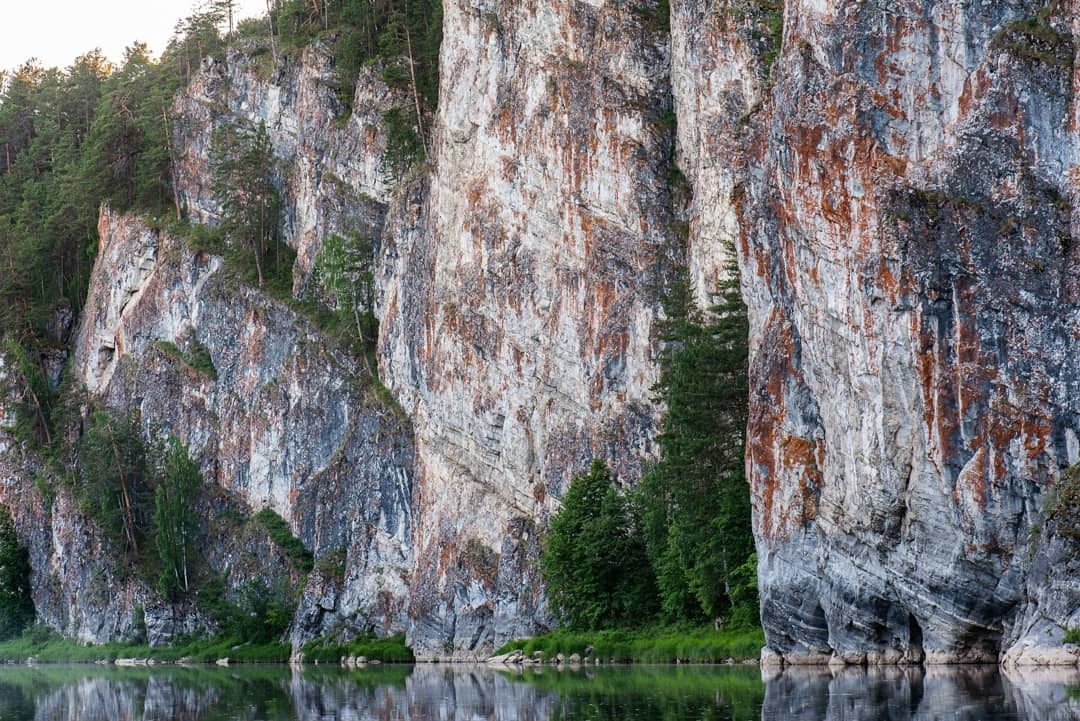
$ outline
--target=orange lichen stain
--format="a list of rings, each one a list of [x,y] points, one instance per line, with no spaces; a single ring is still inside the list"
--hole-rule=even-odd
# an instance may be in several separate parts
[[[752,486],[759,530],[764,537],[778,540],[787,536],[795,527],[816,517],[816,494],[821,482],[820,470],[825,451],[818,442],[786,433],[784,429],[787,416],[786,391],[788,383],[801,383],[801,372],[793,366],[794,341],[790,326],[777,307],[766,322],[763,335],[762,354],[752,379],[751,403],[747,437],[747,467]],[[797,489],[794,499],[787,489]]]
[[[986,504],[987,487],[986,470],[986,448],[980,447],[958,475],[952,496],[954,504],[963,510],[964,504],[962,499],[965,495],[971,498],[979,509],[984,509]]]

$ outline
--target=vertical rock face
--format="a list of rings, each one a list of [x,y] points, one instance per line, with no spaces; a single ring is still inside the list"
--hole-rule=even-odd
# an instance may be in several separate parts
[[[308,638],[335,624],[362,630],[404,630],[407,575],[412,566],[410,528],[413,467],[412,438],[405,424],[375,396],[371,379],[348,354],[333,348],[307,321],[253,289],[233,285],[221,272],[221,259],[190,251],[183,242],[132,217],[104,210],[100,225],[101,247],[73,359],[74,375],[113,409],[137,409],[149,435],[175,434],[187,443],[209,481],[237,495],[250,508],[271,507],[289,522],[301,540],[318,556],[334,556],[345,568],[332,583],[317,571],[298,618],[297,634]],[[231,577],[245,554],[212,550],[210,562]],[[189,358],[199,348],[212,360],[212,369],[194,365]],[[239,567],[236,573],[271,573]],[[266,557],[263,562],[272,570],[274,558]]]
[[[252,505],[275,507],[320,557],[344,560],[342,573],[314,573],[294,625],[296,641],[333,628],[406,630],[420,657],[471,656],[550,625],[538,572],[539,536],[571,477],[595,457],[607,459],[626,484],[636,480],[655,431],[653,331],[670,261],[685,261],[699,303],[706,306],[734,246],[751,319],[751,410],[747,458],[759,555],[763,618],[770,647],[788,660],[987,660],[1012,647],[1021,655],[1075,623],[1075,586],[1047,569],[1075,561],[1068,543],[1052,533],[1035,549],[1028,535],[1062,469],[1080,460],[1080,285],[1071,269],[1080,259],[1080,118],[1076,0],[964,3],[866,0],[671,0],[668,20],[650,2],[445,0],[439,107],[424,168],[399,181],[384,175],[382,113],[404,102],[369,69],[360,78],[348,117],[333,90],[333,60],[322,45],[273,63],[254,46],[237,46],[223,62],[208,62],[177,105],[175,176],[180,203],[195,222],[217,222],[209,159],[214,127],[265,124],[277,158],[285,240],[296,249],[295,290],[303,293],[325,236],[355,231],[375,241],[380,371],[410,423],[376,400],[368,373],[293,312],[252,289],[230,288],[216,258],[195,253],[130,216],[102,215],[102,251],[74,359],[76,376],[114,407],[138,407],[147,426],[177,432],[191,444],[208,475]],[[213,375],[184,361],[198,347],[213,359]]]
[[[789,657],[833,653],[851,659],[991,660],[1029,630],[1021,623],[1030,529],[1040,523],[1039,508],[1063,468],[1076,462],[1080,417],[1080,298],[1076,279],[1080,142],[1077,127],[1076,3],[817,2],[787,1],[784,49],[759,127],[742,215],[744,283],[754,328],[748,466],[753,486],[763,617],[770,646]]]
[[[668,183],[671,140],[668,41],[652,22],[619,3],[446,3],[440,105],[426,172],[391,189],[383,177],[381,114],[400,101],[372,75],[360,77],[352,115],[342,124],[340,104],[328,86],[333,63],[319,46],[266,72],[249,48],[233,52],[225,63],[208,63],[178,105],[176,174],[181,201],[194,220],[213,223],[217,217],[208,159],[213,127],[228,123],[265,124],[280,165],[286,240],[297,249],[296,289],[301,290],[326,233],[357,230],[378,240],[380,371],[416,428],[416,472],[411,501],[409,638],[420,656],[476,656],[511,638],[550,626],[538,574],[539,533],[570,478],[595,457],[607,458],[626,482],[633,482],[650,447],[656,414],[649,392],[655,380],[651,332],[663,280],[661,262],[670,222]],[[242,324],[266,325],[262,319],[234,318]],[[283,438],[302,429],[278,428]]]
[[[377,67],[366,67],[357,82],[352,112],[347,114],[335,90],[336,80],[331,49],[318,42],[298,55],[283,54],[276,65],[265,48],[242,43],[231,48],[225,59],[209,59],[176,104],[174,179],[181,204],[192,222],[216,224],[220,212],[213,193],[212,151],[214,130],[225,127],[265,128],[279,163],[277,184],[281,192],[283,211],[283,240],[297,251],[295,274],[297,292],[303,290],[326,235],[357,232],[378,242],[392,189],[381,168],[386,139],[381,126],[383,112],[406,101],[379,80]]]
[[[648,397],[655,378],[650,335],[661,280],[658,257],[665,244],[670,215],[666,206],[670,135],[663,120],[669,104],[667,38],[628,5],[614,2],[448,2],[444,3],[440,109],[432,153],[434,169],[416,213],[394,213],[393,244],[384,255],[381,368],[417,428],[418,491],[413,639],[421,656],[439,652],[428,640],[441,639],[458,654],[473,653],[544,627],[536,580],[537,530],[532,520],[546,516],[570,479],[594,457],[607,458],[625,481],[635,479],[656,419]]]

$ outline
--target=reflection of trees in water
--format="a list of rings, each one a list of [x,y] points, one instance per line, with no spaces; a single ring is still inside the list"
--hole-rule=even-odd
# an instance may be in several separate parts
[[[34,703],[30,694],[18,685],[0,682],[0,719],[34,719]]]
[[[976,721],[1080,721],[1080,695],[1069,690],[1080,687],[1080,674],[1075,670],[1000,672],[994,667],[951,667],[863,669],[791,668],[762,680],[758,668],[676,667],[606,667],[557,671],[550,667],[531,667],[518,671],[462,666],[374,667],[347,672],[320,666],[297,672],[284,667],[180,668],[45,667],[0,669],[0,719],[56,721],[472,721],[926,721],[943,718]]]

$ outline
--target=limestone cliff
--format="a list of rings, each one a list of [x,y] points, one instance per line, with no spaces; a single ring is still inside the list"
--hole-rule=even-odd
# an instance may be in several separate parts
[[[753,488],[763,616],[770,647],[792,660],[834,656],[846,660],[992,661],[1016,642],[1060,646],[1063,628],[1078,621],[1076,606],[1060,603],[1032,612],[1041,592],[1024,586],[1032,566],[1030,530],[1040,528],[1042,503],[1065,467],[1078,461],[1078,287],[1075,279],[1079,145],[1076,3],[828,2],[793,0],[786,3],[783,49],[757,119],[740,208],[744,287],[752,317],[751,415],[747,463]]]
[[[383,112],[402,101],[369,67],[359,80],[349,116],[334,93],[330,49],[320,44],[276,62],[249,44],[207,63],[177,104],[174,175],[182,207],[194,222],[217,222],[207,158],[215,126],[265,124],[278,160],[276,179],[284,200],[283,237],[297,252],[293,290],[308,295],[312,266],[326,235],[356,230],[375,241],[380,374],[409,421],[377,399],[368,370],[288,308],[255,290],[229,284],[220,262],[132,217],[102,214],[102,250],[76,348],[75,376],[113,407],[139,407],[145,424],[177,432],[192,445],[209,479],[253,507],[275,507],[317,556],[345,552],[343,578],[313,574],[293,628],[296,642],[333,628],[405,630],[420,656],[472,656],[551,625],[537,571],[540,532],[572,475],[602,456],[631,484],[650,454],[659,411],[649,393],[656,379],[654,327],[671,266],[684,264],[704,305],[735,246],[751,321],[751,411],[747,455],[759,555],[762,614],[770,649],[788,661],[931,661],[1034,658],[1079,620],[1075,576],[1048,571],[1075,562],[1075,549],[1052,528],[1033,541],[1049,491],[1080,457],[1080,291],[1071,269],[1080,258],[1079,8],[1075,0],[958,3],[935,0],[670,0],[670,18],[656,15],[667,2],[446,0],[439,103],[426,164],[404,179],[385,176]],[[187,367],[160,342],[208,350],[217,378]],[[25,522],[48,559],[45,521]],[[32,471],[4,470],[27,489]]]

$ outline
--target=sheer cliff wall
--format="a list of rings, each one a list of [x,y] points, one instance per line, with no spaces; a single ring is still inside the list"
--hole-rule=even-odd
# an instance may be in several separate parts
[[[175,176],[183,207],[195,222],[217,222],[207,158],[214,126],[265,124],[277,157],[285,240],[297,250],[293,289],[305,293],[324,237],[356,230],[375,240],[380,374],[409,422],[372,400],[367,373],[286,308],[249,289],[215,297],[219,261],[175,246],[132,218],[103,215],[103,248],[75,362],[78,377],[116,407],[139,406],[146,420],[175,429],[193,444],[208,475],[250,504],[277,508],[317,556],[344,547],[348,553],[344,582],[311,579],[294,628],[295,641],[338,627],[406,630],[420,657],[481,655],[507,640],[551,625],[538,575],[539,535],[573,474],[601,456],[631,485],[651,454],[657,419],[654,327],[671,269],[684,265],[703,306],[735,247],[751,321],[751,411],[747,452],[769,660],[864,662],[1056,659],[1064,627],[1080,624],[1074,550],[1045,520],[1045,502],[1066,468],[1080,460],[1080,317],[1076,277],[1080,146],[1076,1],[967,3],[866,0],[671,0],[669,18],[657,18],[652,2],[446,0],[439,105],[426,164],[401,179],[384,176],[382,113],[404,101],[366,69],[347,118],[333,91],[333,59],[318,45],[269,69],[242,46],[207,64],[177,105]],[[154,342],[192,339],[208,348],[220,375],[214,382],[169,371]]]

